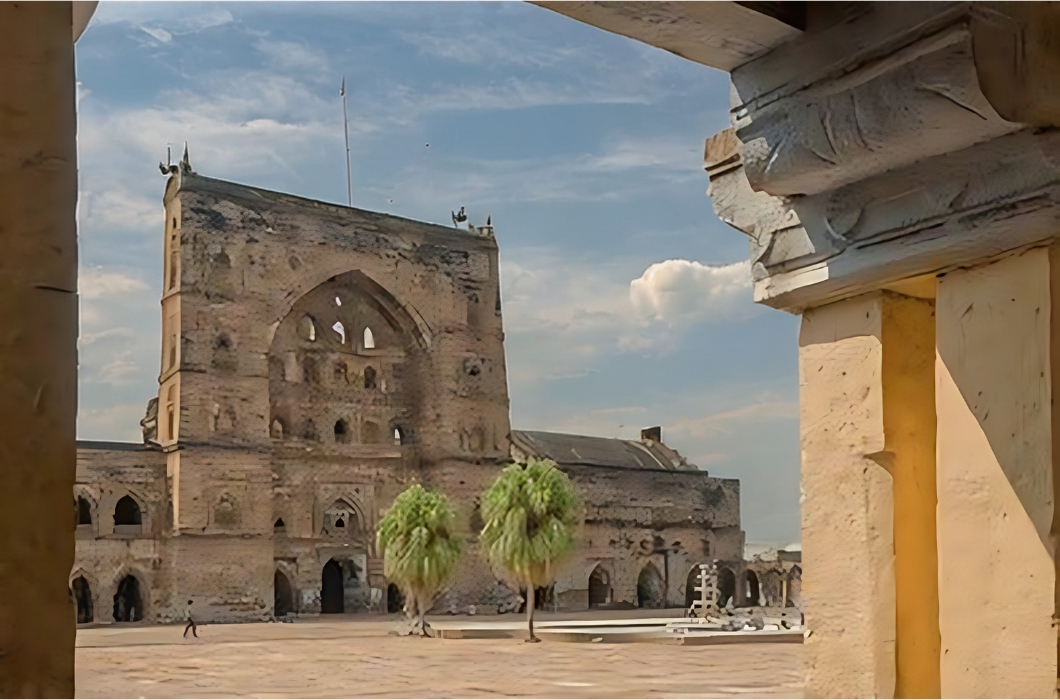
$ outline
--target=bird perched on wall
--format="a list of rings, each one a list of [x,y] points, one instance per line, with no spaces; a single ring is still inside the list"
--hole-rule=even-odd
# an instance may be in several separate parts
[[[458,212],[451,212],[454,226],[457,226],[461,223],[466,222],[468,218],[465,212],[465,207],[462,206]]]

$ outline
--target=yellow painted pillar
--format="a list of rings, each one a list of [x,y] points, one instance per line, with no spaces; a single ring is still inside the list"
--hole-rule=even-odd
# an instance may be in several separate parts
[[[77,303],[76,291],[77,255],[75,212],[77,192],[74,51],[71,3],[0,2],[0,697],[73,697],[75,615],[67,586],[74,555],[74,512]]]
[[[938,577],[936,522],[937,497],[936,484],[936,426],[934,388],[935,352],[935,311],[933,301],[888,295],[883,300],[883,359],[884,451],[874,457],[891,474],[893,487],[896,606],[896,675],[895,698],[932,698],[940,695],[940,633],[938,619]]]
[[[1052,355],[1060,346],[1054,340],[1058,325],[1053,297],[1057,268],[1049,248],[1037,248],[999,261],[949,273],[939,280],[937,302],[938,529],[941,632],[942,636],[941,689],[944,697],[1054,697],[1057,679],[1057,631],[1053,626],[1055,581],[1053,540],[1054,494]]]
[[[806,641],[807,697],[927,697],[938,694],[938,637],[934,514],[935,442],[933,379],[934,335],[933,302],[885,292],[876,292],[809,310],[804,314],[800,338],[800,407],[802,452],[803,584],[802,593],[809,633]]]

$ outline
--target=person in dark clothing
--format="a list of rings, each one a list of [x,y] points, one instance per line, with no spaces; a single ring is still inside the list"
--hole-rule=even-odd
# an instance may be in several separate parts
[[[190,607],[193,601],[189,600],[188,603],[189,608],[188,613],[188,623],[185,629],[183,635],[185,639],[189,630],[190,630],[195,638],[197,638],[197,627],[191,616]]]

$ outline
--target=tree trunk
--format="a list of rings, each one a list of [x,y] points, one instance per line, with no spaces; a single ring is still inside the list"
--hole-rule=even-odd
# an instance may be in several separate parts
[[[528,642],[537,642],[541,641],[534,635],[533,620],[533,616],[535,604],[535,590],[532,582],[528,582],[527,587],[526,605],[527,611],[527,616],[529,631],[529,635]]]

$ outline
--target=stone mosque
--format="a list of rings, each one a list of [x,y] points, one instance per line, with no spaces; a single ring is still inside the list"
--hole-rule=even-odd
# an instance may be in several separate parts
[[[664,444],[660,428],[645,429],[639,441],[510,430],[497,244],[491,227],[448,228],[211,179],[194,173],[186,154],[181,163],[166,169],[161,357],[157,397],[151,398],[142,425],[143,443],[79,441],[74,502],[77,521],[76,561],[69,579],[79,621],[249,621],[317,613],[398,611],[401,605],[396,586],[388,586],[374,536],[376,524],[399,493],[415,481],[440,490],[450,498],[469,547],[434,611],[492,613],[519,610],[521,592],[486,564],[475,543],[481,522],[477,499],[507,461],[533,456],[553,458],[572,477],[586,504],[577,550],[541,597],[549,609],[580,610],[595,607],[679,607],[688,603],[698,563],[717,562],[732,574],[729,595],[741,604],[748,596],[743,551],[738,480],[711,477]]]

